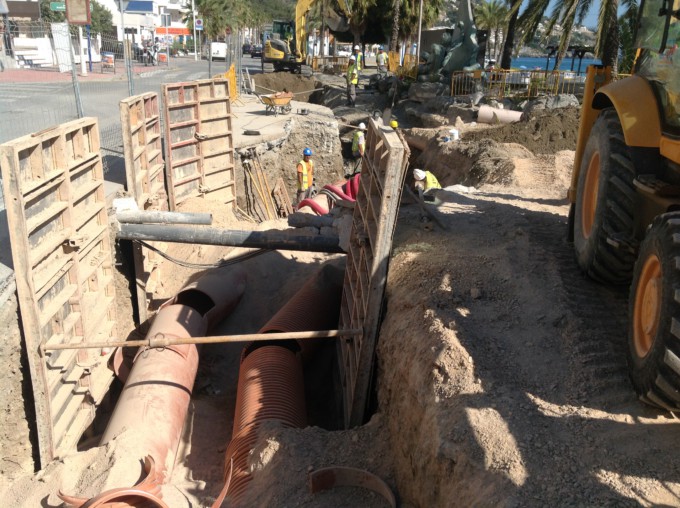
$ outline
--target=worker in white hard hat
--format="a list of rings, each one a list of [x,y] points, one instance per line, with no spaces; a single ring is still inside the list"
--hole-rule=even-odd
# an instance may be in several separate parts
[[[362,69],[364,66],[364,57],[362,51],[361,53],[361,48],[358,44],[353,47],[353,56],[355,56],[356,60],[357,69],[360,75]]]
[[[415,182],[415,187],[419,195],[426,201],[434,201],[434,196],[431,196],[436,189],[440,189],[442,188],[436,177],[429,171],[416,168],[413,171],[413,175]]]
[[[365,135],[366,127],[365,123],[361,122],[358,126],[358,129],[354,132],[352,144],[352,153],[355,159],[360,159],[364,156],[366,145],[366,140]]]
[[[353,107],[355,106],[356,98],[356,86],[358,83],[359,75],[356,63],[356,58],[353,54],[349,58],[349,64],[347,70],[346,78],[347,84],[347,105]]]

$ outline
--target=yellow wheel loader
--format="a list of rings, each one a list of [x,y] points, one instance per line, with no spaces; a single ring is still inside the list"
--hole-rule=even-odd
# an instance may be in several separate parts
[[[592,66],[588,69],[573,172],[569,195],[571,205],[569,225],[578,264],[583,271],[593,279],[610,284],[630,284],[628,348],[629,373],[635,389],[644,402],[672,411],[680,411],[680,52],[676,53],[680,31],[680,0],[642,0],[636,37],[637,53],[633,75],[613,81],[609,68]]]

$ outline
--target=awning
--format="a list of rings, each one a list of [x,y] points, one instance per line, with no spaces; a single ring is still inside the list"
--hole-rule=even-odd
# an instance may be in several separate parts
[[[190,35],[189,29],[185,27],[157,27],[155,30],[156,35]]]
[[[128,4],[124,11],[124,12],[129,13],[138,13],[143,14],[154,13],[154,1],[134,0],[128,2]]]

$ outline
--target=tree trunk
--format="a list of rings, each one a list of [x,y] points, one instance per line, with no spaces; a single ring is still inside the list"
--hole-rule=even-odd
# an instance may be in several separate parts
[[[390,43],[390,51],[395,52],[397,51],[398,38],[399,34],[399,24],[400,10],[401,0],[394,0],[393,9],[393,20],[392,35]]]
[[[510,19],[508,23],[506,36],[503,48],[503,51],[500,65],[502,69],[510,69],[512,61],[512,57],[514,49],[514,41],[517,21],[519,13],[519,9],[516,9]],[[517,2],[522,0],[514,0],[513,5]]]
[[[613,74],[617,74],[617,65],[619,45],[619,33],[616,15],[618,6],[618,2],[612,2],[612,9],[614,14],[610,14],[606,28],[606,34],[603,46],[601,58],[603,66],[610,66]]]

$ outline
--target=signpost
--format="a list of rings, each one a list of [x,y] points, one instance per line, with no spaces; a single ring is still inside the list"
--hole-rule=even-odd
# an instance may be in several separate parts
[[[198,30],[203,30],[203,19],[199,18],[198,17],[195,21],[195,29]]]

